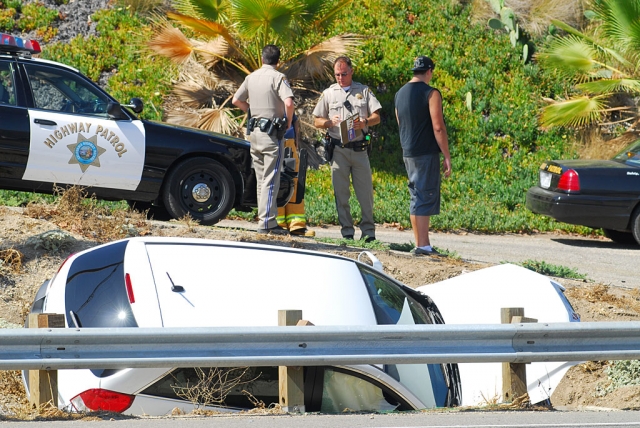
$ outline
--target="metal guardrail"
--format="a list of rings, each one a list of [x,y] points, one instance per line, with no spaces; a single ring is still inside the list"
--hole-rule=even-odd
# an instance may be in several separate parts
[[[93,368],[134,368],[214,366],[310,366],[317,365],[494,362],[520,363],[550,361],[623,360],[640,359],[640,322],[586,322],[576,323],[499,324],[491,325],[342,326],[195,328],[43,329],[0,329],[0,370],[43,370]]]

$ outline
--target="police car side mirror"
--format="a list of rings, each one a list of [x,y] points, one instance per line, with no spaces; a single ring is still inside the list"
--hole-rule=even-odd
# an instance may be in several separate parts
[[[130,104],[125,106],[130,108],[137,114],[142,112],[143,108],[143,103],[141,99],[139,98],[133,98],[130,100]]]
[[[109,101],[107,105],[107,114],[111,117],[115,119],[129,119],[129,118],[122,109],[120,104],[116,102],[110,101]]]

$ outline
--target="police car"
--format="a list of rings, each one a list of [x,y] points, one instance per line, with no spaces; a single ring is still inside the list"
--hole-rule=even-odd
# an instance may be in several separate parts
[[[56,62],[31,58],[42,51],[38,42],[0,33],[0,185],[2,189],[51,193],[56,186],[80,185],[99,198],[109,200],[126,200],[140,207],[163,207],[172,218],[179,218],[188,215],[206,225],[215,223],[226,216],[231,209],[248,210],[257,205],[255,175],[251,165],[250,145],[247,141],[222,134],[153,121],[141,120],[135,115],[143,110],[142,100],[133,97],[129,105],[122,105],[76,69]],[[285,159],[277,205],[282,206],[290,200],[294,187],[292,164]],[[301,165],[298,183],[303,187],[306,167]]]

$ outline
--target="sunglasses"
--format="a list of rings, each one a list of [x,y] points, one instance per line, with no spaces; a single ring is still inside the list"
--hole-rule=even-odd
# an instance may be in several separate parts
[[[345,77],[350,73],[337,73],[336,72],[335,77]]]

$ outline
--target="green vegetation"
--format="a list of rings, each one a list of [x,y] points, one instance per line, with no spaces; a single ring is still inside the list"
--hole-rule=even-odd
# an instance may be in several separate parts
[[[579,273],[574,269],[563,266],[550,264],[543,261],[527,260],[519,264],[519,265],[533,271],[544,275],[562,278],[585,280],[587,276]]]
[[[408,228],[409,197],[393,108],[393,95],[411,76],[410,68],[415,56],[426,54],[434,59],[436,66],[433,83],[443,93],[445,117],[448,127],[453,165],[453,176],[442,184],[442,213],[432,218],[432,230],[463,229],[484,232],[525,232],[561,230],[583,233],[594,233],[591,229],[556,223],[550,219],[530,213],[524,206],[525,190],[536,183],[538,167],[544,160],[576,157],[570,147],[575,135],[562,128],[540,129],[537,118],[543,98],[565,93],[568,88],[561,78],[540,68],[535,61],[523,65],[521,52],[514,50],[505,34],[491,30],[485,23],[471,24],[470,9],[466,2],[447,0],[362,0],[353,2],[328,36],[350,33],[366,35],[359,55],[354,55],[355,79],[371,86],[383,105],[383,123],[375,128],[372,162],[375,196],[375,219],[377,223],[396,222]],[[162,101],[171,89],[169,83],[176,71],[165,60],[150,57],[143,48],[131,43],[152,39],[148,20],[130,8],[118,7],[94,14],[93,19],[98,22],[100,35],[86,39],[77,38],[64,45],[46,45],[43,56],[75,66],[95,80],[114,72],[108,82],[108,90],[118,99],[125,102],[131,97],[139,95],[146,103],[144,118],[162,118]],[[310,225],[335,224],[337,220],[328,166],[308,172],[306,202]],[[8,195],[15,204],[30,198],[13,193]],[[355,219],[360,215],[354,195],[352,208]],[[254,213],[231,213],[244,218],[252,218]],[[324,89],[330,82],[316,82],[316,89]],[[537,46],[543,41],[533,40]]]
[[[560,229],[586,232],[590,229],[560,224],[529,212],[524,206],[525,190],[536,183],[538,167],[544,160],[575,156],[568,147],[573,135],[560,129],[544,131],[538,127],[537,116],[543,97],[564,92],[563,82],[542,70],[534,63],[523,65],[520,52],[514,51],[508,39],[482,25],[470,25],[469,7],[446,0],[428,1],[364,0],[356,4],[350,15],[353,19],[341,21],[337,32],[349,30],[369,36],[362,49],[362,56],[355,59],[356,79],[369,84],[375,91],[383,106],[383,124],[373,129],[378,134],[371,159],[374,175],[376,223],[396,221],[407,227],[409,198],[393,106],[393,95],[411,76],[410,68],[414,57],[424,53],[431,56],[436,64],[433,83],[443,93],[445,116],[449,133],[453,167],[452,178],[443,182],[442,213],[432,218],[432,229],[462,229],[489,232],[549,230]],[[328,167],[308,173],[308,215],[311,223],[327,223],[336,221]],[[471,112],[466,107],[467,92],[471,92],[473,101]]]
[[[10,0],[5,2],[0,2],[0,31],[6,31],[10,33],[35,31],[38,38],[45,42],[49,41],[51,38],[57,34],[57,29],[50,26],[50,24],[60,17],[56,10],[48,8],[39,2],[28,2],[20,0]]]
[[[640,385],[640,361],[636,360],[630,360],[626,361],[613,361],[606,367],[606,372],[611,383],[605,388],[599,387],[601,388],[598,392],[598,396],[603,396],[623,386],[629,386]]]
[[[157,54],[172,60],[180,68],[180,79],[174,86],[172,93],[179,102],[167,109],[166,121],[236,136],[243,138],[245,134],[240,125],[247,119],[244,114],[230,104],[233,95],[246,76],[261,66],[262,48],[269,43],[281,46],[280,69],[299,93],[303,93],[314,81],[333,78],[332,61],[339,55],[352,54],[360,44],[360,38],[353,34],[340,34],[332,37],[328,34],[341,11],[350,11],[352,0],[306,0],[302,2],[283,2],[279,0],[265,0],[258,2],[250,0],[219,1],[212,3],[195,0],[176,0],[172,3],[178,12],[166,12],[171,22],[160,21],[155,35],[148,45]]]
[[[85,38],[79,36],[64,44],[52,44],[43,49],[42,57],[74,66],[94,81],[98,81],[104,73],[113,73],[106,88],[119,102],[127,103],[131,97],[141,98],[145,104],[145,109],[141,116],[148,119],[161,120],[162,114],[163,96],[168,92],[173,71],[169,61],[161,58],[151,58],[142,47],[142,41],[148,40],[151,36],[152,32],[145,18],[135,13],[131,13],[125,8],[117,8],[98,12],[92,15],[92,20],[97,22],[97,30],[101,35]]]
[[[562,125],[579,127],[605,121],[629,128],[634,126],[638,116],[638,110],[634,102],[628,101],[640,92],[640,83],[638,71],[640,64],[637,51],[640,46],[640,32],[636,24],[640,18],[640,0],[593,0],[593,9],[584,13],[592,20],[583,33],[559,20],[552,23],[569,34],[562,37],[555,38],[539,57],[543,65],[557,71],[559,75],[576,85],[566,99],[562,98],[545,108],[541,120],[547,126]]]
[[[390,245],[377,240],[368,243],[363,240],[352,240],[341,238],[314,238],[320,242],[327,243],[335,245],[344,246],[367,249],[376,250],[386,250],[390,249]]]

